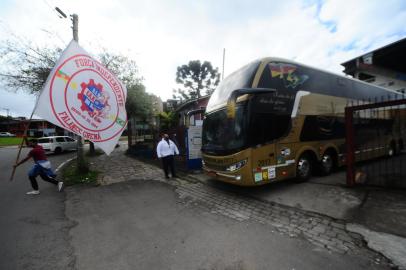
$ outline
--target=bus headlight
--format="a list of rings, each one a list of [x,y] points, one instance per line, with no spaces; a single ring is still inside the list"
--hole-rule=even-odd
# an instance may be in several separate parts
[[[247,159],[240,161],[227,167],[226,170],[227,171],[232,172],[237,170],[241,168],[247,163]]]

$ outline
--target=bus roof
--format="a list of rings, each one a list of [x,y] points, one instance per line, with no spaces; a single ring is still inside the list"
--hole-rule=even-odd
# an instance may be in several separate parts
[[[276,57],[265,57],[254,61],[240,68],[225,78],[216,89],[213,93],[208,103],[206,110],[207,113],[218,109],[225,106],[229,97],[234,90],[241,88],[256,88],[264,70],[268,64],[275,63],[291,65],[296,67],[304,72],[309,71],[313,77],[317,76],[317,80],[312,80],[315,82],[296,90],[303,90],[321,94],[347,98],[356,100],[357,99],[364,100],[384,97],[391,96],[401,96],[400,93],[378,86],[328,71],[313,67],[290,60]],[[270,85],[267,86],[260,86],[264,87],[275,88]],[[335,82],[331,81],[335,78]]]
[[[346,76],[344,74],[336,73],[326,70],[321,69],[316,67],[307,65],[305,64],[282,58],[274,57],[265,57],[260,59],[262,63],[263,61],[264,63],[275,62],[281,62],[295,65],[311,69],[316,70],[323,73],[335,76],[342,78],[346,80],[350,80],[356,83],[364,84],[364,85],[389,92],[389,94],[395,94],[400,95],[400,93],[393,90],[376,85],[368,83],[364,81],[359,80],[352,77]]]

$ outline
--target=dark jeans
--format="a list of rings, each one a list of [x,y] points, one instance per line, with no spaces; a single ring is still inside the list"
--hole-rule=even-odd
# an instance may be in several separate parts
[[[169,176],[168,173],[168,167],[170,167],[172,177],[176,177],[174,165],[174,157],[173,155],[169,155],[162,158],[163,167],[165,175],[168,179]]]
[[[35,164],[29,172],[28,174],[31,184],[31,185],[34,190],[38,190],[38,184],[36,180],[36,177],[39,175],[43,180],[56,185],[58,184],[58,181],[53,178],[49,177],[52,176],[55,176],[52,171],[47,170],[42,168],[40,165],[36,164]],[[48,176],[47,172],[48,174],[49,172],[50,176]]]

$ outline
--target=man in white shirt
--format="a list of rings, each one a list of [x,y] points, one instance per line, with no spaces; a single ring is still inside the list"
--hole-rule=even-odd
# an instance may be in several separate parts
[[[178,155],[179,153],[178,149],[175,143],[171,140],[169,138],[168,134],[164,133],[161,135],[162,139],[158,144],[157,147],[157,156],[162,160],[164,173],[166,178],[169,178],[168,169],[170,166],[172,178],[177,177],[175,172],[174,163],[174,154]]]

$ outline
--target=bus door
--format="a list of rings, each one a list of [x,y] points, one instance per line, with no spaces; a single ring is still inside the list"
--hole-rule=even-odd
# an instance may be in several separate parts
[[[292,161],[288,161],[289,164],[285,164],[287,160],[291,159],[292,148],[285,145],[280,145],[280,141],[288,135],[291,124],[291,115],[283,112],[277,111],[267,108],[267,110],[252,110],[250,136],[253,145],[255,146],[253,150],[253,161],[252,165],[255,170],[255,182],[264,181],[272,181],[280,177],[278,172],[279,168],[292,163]],[[259,174],[260,170],[262,173],[262,179]]]

